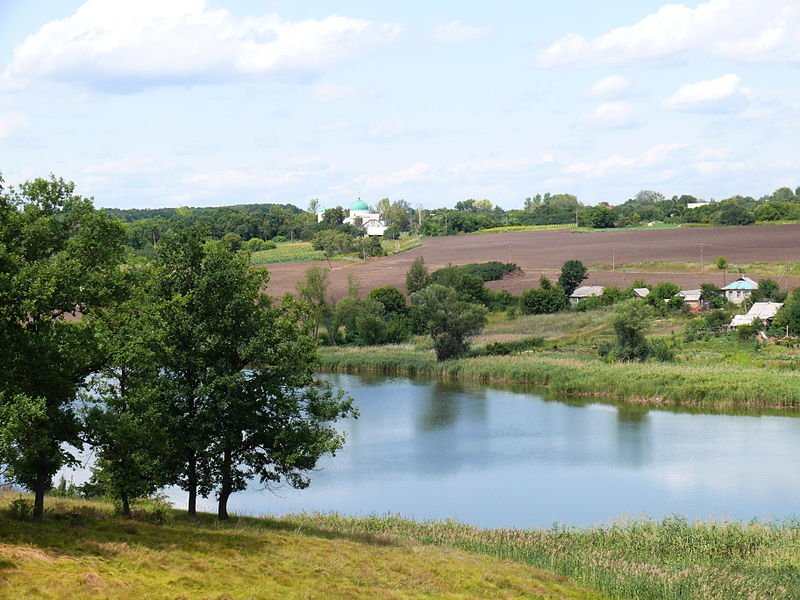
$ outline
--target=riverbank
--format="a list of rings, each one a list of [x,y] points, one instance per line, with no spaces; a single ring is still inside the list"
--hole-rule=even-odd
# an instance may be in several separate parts
[[[433,546],[364,532],[338,532],[331,528],[271,519],[237,518],[223,525],[204,513],[196,523],[188,522],[183,511],[168,510],[161,525],[152,523],[153,513],[140,511],[138,520],[128,521],[114,516],[110,504],[48,498],[48,515],[43,523],[10,520],[8,505],[16,495],[4,494],[0,496],[0,597],[17,599],[128,598],[300,598],[395,599],[428,598],[525,598],[599,600],[607,597],[578,586],[564,578],[520,562],[503,561],[484,554]]]
[[[591,529],[507,530],[478,529],[452,521],[416,522],[395,517],[348,518],[336,515],[295,515],[279,518],[235,518],[221,525],[209,514],[201,514],[197,522],[187,522],[184,512],[170,509],[139,510],[131,521],[115,516],[109,503],[47,498],[48,514],[42,523],[10,519],[10,504],[19,494],[0,494],[0,596],[18,598],[125,598],[129,597],[234,598],[516,598],[600,600],[606,598],[679,599],[797,599],[800,588],[800,527],[796,524],[689,523],[675,517],[659,523],[644,521]]]
[[[557,395],[592,398],[612,398],[641,405],[686,407],[714,410],[758,409],[800,409],[800,373],[784,369],[758,368],[745,368],[735,365],[652,363],[606,363],[600,360],[581,356],[561,357],[534,352],[513,356],[489,356],[437,362],[432,351],[419,349],[412,345],[376,347],[321,349],[321,368],[325,371],[340,373],[376,373],[384,375],[422,376],[489,383],[530,385],[545,388]]]

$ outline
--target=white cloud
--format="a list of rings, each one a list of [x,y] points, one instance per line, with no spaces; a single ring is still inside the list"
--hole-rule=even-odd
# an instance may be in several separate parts
[[[10,137],[28,126],[29,120],[25,114],[15,111],[5,113],[0,113],[0,139]]]
[[[370,138],[381,140],[386,140],[398,137],[407,133],[408,129],[405,123],[401,121],[398,121],[393,123],[386,123],[377,125],[371,128],[369,135]]]
[[[337,16],[299,21],[287,21],[276,15],[238,17],[225,10],[208,8],[204,0],[141,0],[137,2],[109,2],[105,0],[87,0],[71,17],[49,22],[15,48],[11,62],[2,76],[8,84],[37,78],[80,82],[91,87],[126,90],[158,85],[206,83],[277,72],[315,72],[352,55],[365,47],[390,40],[400,32],[398,25]]]
[[[641,168],[649,168],[663,166],[675,150],[679,149],[682,145],[671,143],[673,144],[662,144],[655,146],[636,156],[630,157],[624,157],[616,155],[596,161],[577,162],[569,165],[564,169],[565,173],[593,177],[603,177],[614,173],[628,171]]]
[[[734,74],[728,74],[718,78],[687,84],[680,87],[677,92],[663,101],[662,105],[667,108],[679,110],[706,112],[728,112],[745,108],[752,95],[751,91],[742,85],[741,78]]]
[[[555,41],[538,56],[539,66],[550,67],[566,64],[595,64],[636,62],[647,60],[675,58],[690,52],[698,52],[744,62],[800,62],[800,38],[796,33],[800,25],[800,3],[795,0],[708,0],[691,9],[683,4],[668,4],[631,26],[617,28],[591,39],[571,33]]]
[[[618,97],[628,90],[630,84],[626,78],[616,74],[612,74],[595,82],[589,90],[588,95],[592,97]]]
[[[462,24],[460,21],[456,20],[449,23],[436,26],[433,31],[433,36],[435,40],[444,43],[452,43],[468,41],[482,38],[487,36],[492,32],[491,28]]]
[[[315,100],[319,102],[326,102],[354,97],[358,94],[358,90],[354,86],[338,84],[331,82],[324,82],[313,85],[312,92]]]
[[[409,183],[430,180],[432,175],[429,165],[425,163],[417,163],[407,168],[384,174],[371,175],[359,178],[358,181],[363,183],[368,189],[379,189]]]
[[[624,127],[633,125],[634,121],[633,114],[633,107],[629,102],[621,101],[613,101],[600,104],[584,116],[584,120],[592,124],[609,127]]]

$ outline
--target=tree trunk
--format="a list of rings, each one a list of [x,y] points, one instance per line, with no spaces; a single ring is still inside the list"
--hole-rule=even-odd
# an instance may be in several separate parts
[[[227,508],[227,502],[232,492],[231,471],[231,454],[230,449],[226,446],[223,453],[222,472],[221,484],[218,502],[218,520],[225,521],[229,519]]]
[[[129,499],[128,494],[124,491],[121,495],[122,509],[124,517],[128,519],[132,519],[132,516]]]
[[[197,517],[197,486],[196,459],[193,453],[189,458],[188,473],[188,481],[187,486],[189,495],[188,502],[188,517],[194,521]]]
[[[34,503],[33,516],[35,520],[42,520],[44,515],[44,496],[48,486],[48,478],[46,474],[40,472],[37,475],[34,487],[35,499]]]

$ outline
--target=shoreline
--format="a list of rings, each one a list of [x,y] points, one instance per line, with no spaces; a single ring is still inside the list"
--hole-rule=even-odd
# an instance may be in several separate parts
[[[693,366],[682,363],[615,363],[526,355],[467,358],[437,363],[429,353],[400,348],[382,349],[365,347],[358,349],[322,349],[320,368],[329,373],[423,376],[446,380],[532,386],[569,398],[616,400],[627,405],[658,408],[669,407],[722,411],[766,409],[788,413],[800,409],[800,374],[788,370],[732,367],[728,366]]]

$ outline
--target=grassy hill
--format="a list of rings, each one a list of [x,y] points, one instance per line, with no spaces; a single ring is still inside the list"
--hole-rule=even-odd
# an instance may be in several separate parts
[[[180,511],[140,511],[132,522],[114,516],[111,505],[48,498],[48,513],[44,523],[11,520],[9,506],[19,495],[4,494],[0,496],[0,598],[30,599],[93,598],[216,598],[347,599],[474,598],[600,599],[606,597],[579,587],[564,578],[528,565],[454,549],[438,547],[366,532],[336,532],[305,523],[264,519],[239,518],[221,526],[209,515],[202,515],[197,523],[189,523]]]

